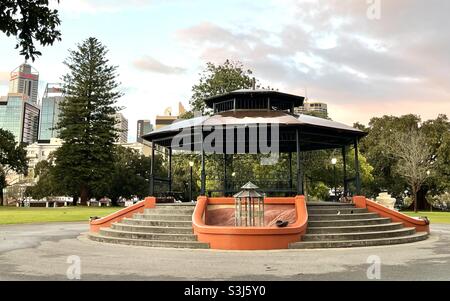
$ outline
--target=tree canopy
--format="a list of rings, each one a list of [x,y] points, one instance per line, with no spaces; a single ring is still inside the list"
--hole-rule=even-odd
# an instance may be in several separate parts
[[[200,74],[199,82],[192,87],[192,96],[190,100],[190,104],[192,111],[204,114],[209,113],[205,104],[204,99],[229,92],[239,89],[250,89],[253,85],[253,80],[252,76],[253,72],[249,69],[245,69],[244,65],[240,62],[231,61],[227,59],[224,63],[219,65],[209,62],[206,64],[206,68]]]
[[[356,127],[369,133],[361,142],[361,151],[366,157],[373,170],[374,181],[365,187],[369,196],[375,196],[382,190],[386,190],[397,198],[403,198],[407,195],[416,196],[417,200],[416,209],[421,210],[429,208],[426,198],[426,193],[439,194],[450,190],[450,123],[446,115],[440,115],[436,118],[422,122],[421,117],[410,114],[398,117],[392,116],[375,117],[370,120],[368,128],[361,124],[355,124]],[[426,180],[421,182],[416,193],[412,184],[410,176],[420,170],[422,177],[426,175]],[[413,155],[417,158],[420,152],[425,159],[412,160]],[[405,156],[409,154],[411,160],[405,160]],[[414,161],[421,166],[412,166]],[[399,147],[401,143],[405,148]],[[422,153],[425,149],[427,154]]]
[[[82,203],[87,202],[89,196],[103,190],[107,179],[113,167],[114,153],[114,142],[117,138],[115,113],[121,108],[116,106],[117,99],[123,94],[117,90],[119,84],[116,80],[116,71],[117,67],[109,64],[106,47],[95,38],[91,37],[79,44],[76,50],[71,50],[65,64],[70,70],[64,77],[64,88],[66,95],[60,106],[60,117],[56,128],[59,132],[59,137],[64,141],[62,145],[55,153],[55,174],[67,191],[73,195],[79,193]]]
[[[49,9],[49,0],[2,0],[0,3],[0,31],[4,32],[7,36],[14,36],[17,40],[16,49],[20,47],[20,55],[22,55],[27,59],[31,58],[34,61],[36,57],[42,55],[35,45],[37,41],[43,46],[51,45],[56,41],[61,41],[61,33],[58,28],[61,23],[56,9]]]
[[[28,166],[27,164],[26,151],[24,148],[24,144],[16,144],[14,136],[10,131],[4,130],[0,128],[0,205],[3,205],[3,188],[5,188],[7,184],[6,177],[9,172],[15,172],[19,174],[26,174]]]

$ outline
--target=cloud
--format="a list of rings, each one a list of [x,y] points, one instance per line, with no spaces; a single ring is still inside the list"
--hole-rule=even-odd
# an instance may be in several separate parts
[[[129,8],[141,8],[149,5],[155,1],[148,0],[129,0],[125,1],[117,0],[78,0],[76,1],[61,1],[58,5],[57,1],[51,2],[53,8],[58,9],[64,12],[77,13],[88,13],[92,14],[99,13],[112,13],[119,12],[124,9]]]
[[[0,85],[7,85],[9,83],[10,77],[10,73],[8,72],[0,72]]]
[[[291,92],[303,93],[305,86],[313,98],[331,103],[339,108],[346,107],[350,116],[361,108],[368,108],[367,117],[376,105],[388,115],[403,112],[405,103],[422,104],[405,107],[412,112],[420,114],[424,112],[430,117],[431,112],[442,113],[442,109],[447,109],[450,102],[450,40],[446,31],[438,29],[450,28],[450,20],[446,14],[450,9],[450,1],[438,0],[425,1],[411,0],[381,1],[381,12],[379,21],[367,17],[369,5],[366,1],[334,0],[280,0],[286,8],[286,18],[278,31],[264,30],[257,27],[225,27],[209,22],[205,22],[177,31],[177,37],[181,42],[196,50],[203,61],[223,62],[227,58],[241,61],[254,72],[257,77],[266,81],[271,85]],[[422,110],[426,105],[433,109]]]
[[[133,62],[134,67],[142,71],[165,74],[169,75],[172,74],[180,74],[185,72],[185,69],[180,67],[172,66],[167,65],[149,56],[145,56]]]

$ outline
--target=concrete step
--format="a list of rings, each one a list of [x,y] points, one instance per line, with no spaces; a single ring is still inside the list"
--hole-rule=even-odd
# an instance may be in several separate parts
[[[368,213],[368,210],[365,208],[355,208],[351,207],[335,208],[330,208],[326,209],[313,207],[314,208],[308,208],[308,214],[314,215],[333,214],[338,214],[340,211],[340,214],[347,214],[364,213]]]
[[[120,238],[150,240],[154,241],[158,240],[167,241],[197,241],[197,236],[193,234],[167,234],[157,233],[135,232],[130,232],[118,230],[107,228],[101,228],[99,232],[100,236]]]
[[[289,246],[290,249],[305,249],[328,248],[334,248],[357,247],[366,247],[371,246],[390,245],[397,244],[410,243],[419,241],[427,239],[429,233],[423,232],[418,232],[414,234],[406,236],[398,237],[394,237],[374,239],[360,240],[336,241],[306,241],[291,243]]]
[[[156,208],[168,208],[172,207],[183,208],[194,208],[196,204],[197,203],[185,202],[183,203],[160,203],[156,204]]]
[[[134,214],[134,218],[137,219],[149,220],[156,221],[162,221],[160,220],[167,221],[192,221],[192,215],[183,215],[179,214],[175,215],[175,214],[170,215],[152,214],[146,214],[136,213],[138,214]]]
[[[154,240],[134,239],[111,237],[102,236],[96,233],[89,233],[89,239],[99,242],[118,244],[140,246],[152,247],[173,248],[180,248],[201,249],[205,249],[209,248],[209,244],[195,241],[170,241]]]
[[[355,207],[355,205],[350,203],[346,203],[328,202],[307,202],[306,204],[308,208],[328,208],[326,207],[335,208],[344,208]]]
[[[383,231],[399,229],[403,228],[403,223],[390,223],[386,224],[364,225],[356,226],[352,226],[330,227],[307,227],[307,234],[320,234],[341,233],[345,233],[366,232],[370,232]]]
[[[372,232],[367,232],[345,233],[336,233],[314,234],[306,234],[302,237],[302,241],[336,241],[359,240],[363,240],[384,238],[397,237],[401,237],[415,234],[415,230],[414,226],[409,228],[404,228],[392,230],[388,230]]]
[[[192,222],[190,221],[173,221],[161,220],[157,220],[151,221],[153,220],[140,219],[128,218],[124,218],[120,223],[132,225],[148,226],[169,227],[192,227]]]
[[[122,231],[131,232],[157,233],[176,234],[193,234],[193,230],[191,226],[189,227],[171,227],[145,226],[128,224],[120,223],[115,223],[111,225],[111,229]]]
[[[391,219],[389,218],[384,218],[378,217],[380,218],[358,219],[336,220],[321,220],[313,221],[309,220],[308,223],[308,228],[311,227],[315,228],[316,227],[335,227],[352,226],[373,225],[386,224],[391,223]]]
[[[170,214],[170,215],[174,214],[179,215],[192,215],[194,211],[194,208],[178,208],[174,206],[170,207],[166,207],[162,208],[159,207],[150,209],[144,209],[144,214],[157,214],[166,215]]]
[[[353,214],[308,214],[308,220],[311,221],[322,221],[341,220],[362,219],[364,219],[378,218],[380,216],[376,213],[355,213]]]

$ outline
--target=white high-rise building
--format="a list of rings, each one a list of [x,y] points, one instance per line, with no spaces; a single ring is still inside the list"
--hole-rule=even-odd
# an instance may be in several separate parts
[[[125,118],[122,113],[116,113],[115,116],[117,122],[115,126],[116,129],[119,130],[118,136],[119,134],[119,136],[116,142],[119,143],[127,143],[128,141],[128,119]]]
[[[301,106],[294,108],[294,113],[299,114],[307,114],[312,113],[312,115],[323,118],[328,118],[328,115],[327,104],[322,102],[316,102],[305,100],[303,106]]]
[[[39,73],[30,64],[24,63],[15,69],[11,72],[9,88],[9,93],[19,93],[24,95],[28,98],[31,103],[37,105],[38,101],[38,93]]]

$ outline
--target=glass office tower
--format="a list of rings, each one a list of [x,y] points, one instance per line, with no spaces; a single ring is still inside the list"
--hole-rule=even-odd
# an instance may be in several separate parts
[[[10,131],[14,135],[16,142],[23,142],[29,144],[36,142],[38,137],[39,117],[40,110],[38,106],[31,102],[27,96],[20,93],[9,93],[8,96],[0,98],[0,128]]]
[[[149,132],[153,131],[153,126],[150,121],[151,120],[138,120],[137,123],[137,132],[136,136],[137,138],[137,142],[143,143],[143,139],[141,138],[144,134],[148,134]]]
[[[60,102],[64,99],[62,85],[57,83],[53,84],[49,83],[51,84],[47,84],[41,104],[41,112],[39,134],[39,141],[42,142],[48,141],[49,142],[51,138],[57,138],[58,132],[54,129],[58,123],[59,117],[59,106]]]

